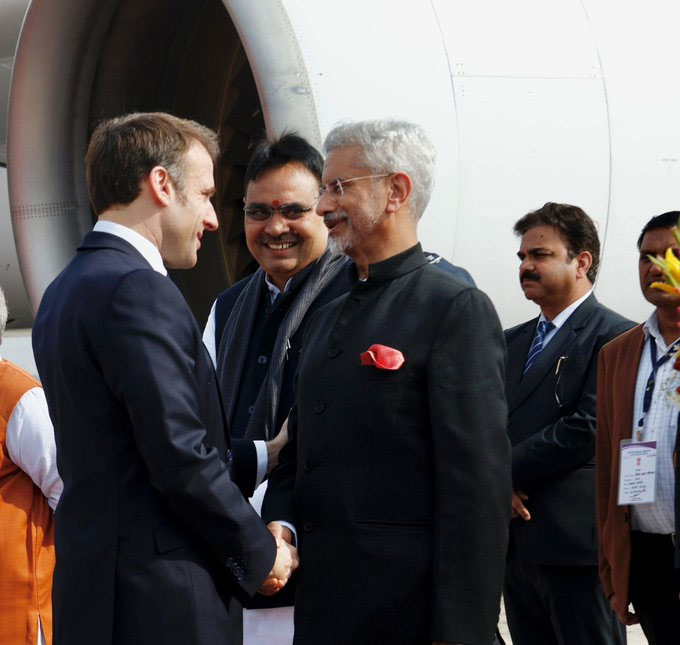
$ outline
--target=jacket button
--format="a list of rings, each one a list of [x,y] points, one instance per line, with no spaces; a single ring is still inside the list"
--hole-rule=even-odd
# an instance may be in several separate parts
[[[253,413],[255,409],[255,405],[253,404],[254,405],[250,405],[247,410],[248,414],[253,414]]]
[[[261,356],[258,356],[257,361],[258,364],[262,365],[266,364],[268,360],[267,356],[263,355],[259,355]]]
[[[311,460],[307,460],[304,465],[304,469],[307,473],[311,471],[315,468],[316,464]]]
[[[314,527],[314,523],[310,521],[306,521],[303,525],[303,529],[305,532],[309,532],[313,530]]]
[[[323,401],[319,401],[315,404],[314,409],[315,414],[320,414],[324,411],[325,407],[325,403]]]
[[[332,348],[328,351],[328,355],[330,358],[334,358],[338,356],[339,352],[337,348]]]

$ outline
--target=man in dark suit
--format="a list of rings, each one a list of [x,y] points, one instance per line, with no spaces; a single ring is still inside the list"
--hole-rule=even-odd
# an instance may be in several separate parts
[[[677,645],[680,641],[680,543],[677,536],[680,525],[680,491],[677,473],[678,427],[677,389],[680,379],[675,360],[680,342],[679,294],[665,292],[651,285],[664,280],[661,270],[650,260],[650,256],[664,256],[669,247],[676,257],[680,256],[680,247],[671,230],[677,225],[680,212],[672,211],[650,218],[638,238],[640,285],[644,298],[655,307],[647,321],[606,345],[600,353],[597,407],[597,509],[600,546],[600,575],[610,603],[624,624],[640,623],[650,645]],[[630,471],[621,465],[623,453],[649,451],[653,442],[655,452],[653,491],[654,500],[629,497],[621,499],[619,493],[621,474]],[[632,602],[634,613],[628,608]]]
[[[295,405],[289,419],[290,440],[270,481],[263,509],[266,519],[285,521],[297,529],[302,561],[296,596],[295,644],[351,644],[491,643],[498,614],[510,505],[509,446],[505,432],[506,408],[502,392],[504,351],[497,315],[485,295],[429,264],[417,241],[416,226],[430,196],[434,166],[434,148],[420,127],[407,122],[385,121],[340,125],[327,136],[322,193],[317,209],[329,229],[330,247],[353,258],[356,281],[348,295],[332,302],[315,315],[308,326],[299,363]]]
[[[54,578],[54,635],[56,645],[153,642],[208,645],[225,641],[231,592],[252,594],[260,587],[267,592],[279,588],[295,565],[295,552],[268,532],[231,478],[231,452],[212,366],[189,308],[176,287],[166,276],[165,267],[188,268],[195,264],[203,233],[218,228],[210,198],[214,192],[213,163],[218,151],[216,134],[198,124],[159,113],[130,115],[101,123],[92,136],[86,160],[89,195],[99,219],[92,232],[86,235],[75,257],[44,293],[33,330],[34,352],[56,432],[59,470],[65,485],[56,514],[57,563]]]
[[[598,581],[594,494],[595,406],[598,350],[607,342],[634,324],[598,303],[591,291],[599,263],[599,239],[591,219],[577,206],[549,203],[526,215],[515,224],[514,232],[521,236],[519,278],[525,296],[541,307],[540,317],[505,331],[508,353],[506,392],[509,410],[508,432],[512,446],[513,514],[504,596],[507,618],[514,645],[616,644],[625,642],[625,632],[611,610]]]

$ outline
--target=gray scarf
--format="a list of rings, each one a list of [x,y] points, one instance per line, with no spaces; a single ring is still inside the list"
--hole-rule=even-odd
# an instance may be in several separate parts
[[[245,434],[245,438],[271,440],[279,430],[275,426],[277,417],[282,381],[290,339],[296,332],[309,307],[316,298],[338,274],[347,261],[345,256],[333,254],[328,250],[317,260],[286,313],[279,327],[270,359],[268,372],[258,394]],[[217,359],[218,378],[228,421],[232,421],[240,382],[264,283],[265,272],[259,267],[240,294],[230,313],[222,333]]]

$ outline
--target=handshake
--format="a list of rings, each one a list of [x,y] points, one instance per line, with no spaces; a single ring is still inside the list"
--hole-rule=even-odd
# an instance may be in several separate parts
[[[270,522],[267,527],[275,538],[277,549],[276,557],[273,568],[258,590],[262,595],[273,595],[282,589],[288,581],[292,573],[299,565],[299,559],[297,554],[297,550],[292,544],[292,532],[288,528],[283,526],[277,522]]]

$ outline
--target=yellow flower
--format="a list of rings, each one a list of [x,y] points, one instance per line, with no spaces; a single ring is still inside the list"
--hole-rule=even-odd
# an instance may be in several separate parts
[[[672,286],[665,282],[653,282],[650,286],[664,291],[671,294],[678,296],[680,293],[677,288]]]
[[[664,282],[654,282],[651,286],[676,296],[680,296],[680,260],[675,254],[672,248],[667,248],[664,258],[648,255],[649,259],[663,272]],[[680,247],[680,218],[678,224],[672,228],[672,232],[677,243]]]

